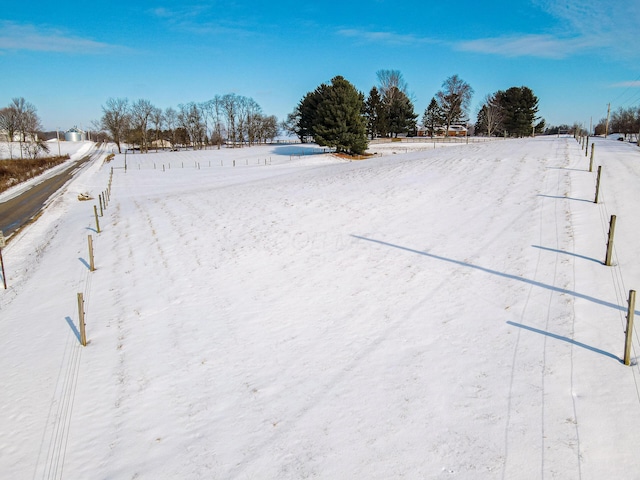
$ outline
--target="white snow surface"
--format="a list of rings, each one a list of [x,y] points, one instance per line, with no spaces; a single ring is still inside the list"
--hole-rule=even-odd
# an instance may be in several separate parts
[[[0,477],[10,479],[543,479],[637,478],[640,467],[637,438],[640,422],[638,335],[633,333],[632,366],[622,364],[629,290],[640,287],[639,148],[625,142],[595,138],[595,170],[589,173],[589,159],[574,138],[554,136],[412,150],[349,163],[307,145],[139,154],[118,156],[109,164],[97,159],[55,198],[36,222],[22,231],[2,250],[9,288],[0,292]],[[97,233],[92,202],[78,202],[78,192],[97,196],[107,189],[113,167],[111,196]],[[603,266],[610,215],[617,217],[613,266]],[[79,343],[77,293],[84,293],[88,346]],[[604,166],[599,203],[594,203],[597,165]],[[96,271],[89,272],[88,234],[94,243]]]

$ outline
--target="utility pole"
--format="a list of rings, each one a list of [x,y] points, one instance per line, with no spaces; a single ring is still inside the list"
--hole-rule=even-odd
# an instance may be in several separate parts
[[[605,139],[608,135],[609,126],[610,112],[610,108],[611,104],[609,102],[608,106],[607,117],[605,129]]]

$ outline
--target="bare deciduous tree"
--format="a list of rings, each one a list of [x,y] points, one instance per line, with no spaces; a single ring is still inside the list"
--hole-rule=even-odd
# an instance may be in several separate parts
[[[504,113],[504,109],[500,103],[498,94],[494,93],[495,94],[487,94],[484,99],[484,101],[478,114],[478,126],[490,137],[495,134],[503,128]]]
[[[225,94],[221,99],[223,111],[226,117],[227,125],[228,140],[232,142],[233,146],[236,146],[237,136],[236,120],[237,114],[237,105],[238,101],[237,99],[237,95],[233,94]]]
[[[191,102],[185,105],[183,104],[178,105],[178,111],[177,118],[179,126],[184,129],[190,143],[194,149],[201,148],[204,144],[205,131],[204,118],[203,114],[199,106],[195,102]]]
[[[380,70],[376,72],[379,84],[379,91],[384,103],[388,106],[394,102],[400,94],[403,94],[409,98],[408,89],[408,85],[404,79],[402,73],[398,70]]]
[[[11,159],[13,159],[13,141],[18,130],[18,120],[15,109],[10,106],[5,108],[0,109],[0,129],[6,137],[9,154]]]
[[[251,98],[246,98],[245,110],[246,118],[247,139],[249,146],[260,141],[260,136],[259,132],[261,127],[261,123],[263,119],[261,108],[257,102]]]
[[[37,115],[35,106],[27,101],[22,97],[13,98],[8,108],[12,111],[15,123],[15,128],[14,135],[17,133],[20,146],[21,159],[25,151],[29,156],[33,156],[31,148],[34,144],[38,144],[37,132],[41,129],[40,121]]]
[[[167,139],[171,144],[172,148],[175,148],[176,142],[176,129],[178,125],[178,116],[176,110],[170,107],[167,107],[164,112],[164,119],[169,135]]]
[[[162,128],[164,124],[164,115],[162,109],[157,107],[154,107],[151,113],[151,121],[154,127],[155,133],[155,141],[156,153],[158,150],[158,146],[161,140],[160,135]]]
[[[128,109],[128,100],[125,98],[109,98],[104,106],[102,106],[103,114],[101,121],[102,129],[108,132],[117,146],[119,154],[121,152],[121,144],[124,140],[129,127],[130,117]]]
[[[446,79],[442,84],[443,90],[437,92],[436,97],[446,123],[445,135],[448,135],[449,129],[453,123],[460,122],[466,117],[470,102],[473,94],[473,90],[471,86],[460,78],[456,74]]]
[[[150,100],[140,99],[133,103],[130,111],[132,131],[135,133],[135,138],[139,141],[141,152],[148,152],[148,130],[152,115],[155,107],[151,104]]]

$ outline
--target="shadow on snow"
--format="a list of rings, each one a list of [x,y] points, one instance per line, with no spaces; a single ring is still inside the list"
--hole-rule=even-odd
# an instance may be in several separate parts
[[[622,306],[580,293],[522,277],[475,265],[465,262],[417,250],[383,241],[355,235],[351,235],[353,238],[378,244],[431,258],[437,260],[480,271],[489,274],[528,284],[537,287],[546,289],[555,292],[568,295],[595,303],[599,305],[626,312],[627,308]],[[570,339],[569,338],[547,332],[523,325],[511,322],[507,322],[508,324],[522,328],[570,343],[606,356],[620,360],[619,358],[610,353]],[[533,247],[554,251],[555,250],[537,246]],[[593,261],[598,261],[593,259],[576,255],[578,257],[584,258]],[[569,252],[557,251],[561,253],[567,253]],[[637,310],[634,314],[640,314]]]

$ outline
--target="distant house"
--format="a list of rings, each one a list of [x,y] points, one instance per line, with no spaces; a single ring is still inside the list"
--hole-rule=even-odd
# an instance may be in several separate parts
[[[34,141],[38,141],[38,137],[37,133],[27,133],[24,137],[18,132],[14,132],[13,139],[9,139],[9,133],[4,129],[0,129],[0,142],[17,142],[24,141],[22,142]]]
[[[464,137],[466,136],[468,132],[466,127],[462,125],[452,125],[449,127],[448,136],[451,137]]]
[[[419,137],[444,137],[445,126],[438,126],[434,128],[433,132],[428,128],[422,125],[418,125],[416,131],[416,135]],[[468,133],[467,128],[463,125],[450,125],[448,132],[448,137],[465,137]]]
[[[154,140],[154,141],[150,143],[150,147],[148,148],[157,149],[169,149],[173,147],[171,143],[171,142],[168,141],[163,139],[158,139],[160,140]]]

